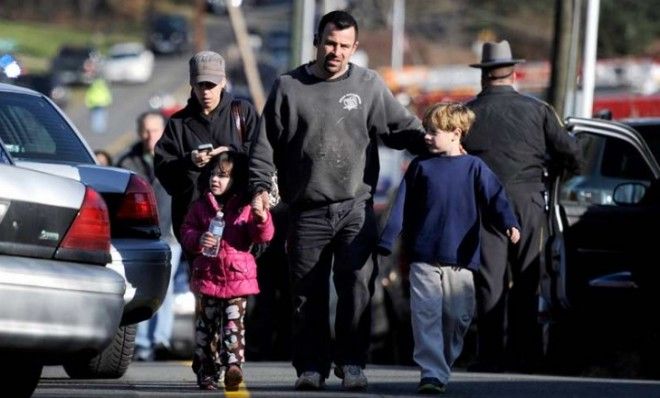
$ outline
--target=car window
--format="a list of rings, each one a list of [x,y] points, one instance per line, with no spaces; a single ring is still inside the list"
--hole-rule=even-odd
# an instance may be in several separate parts
[[[586,134],[582,134],[579,141],[582,148],[582,153],[585,164],[582,174],[571,178],[560,187],[560,203],[565,206],[615,205],[612,196],[614,188],[618,185],[625,182],[640,182],[648,185],[653,178],[653,173],[637,149],[630,144],[620,139]]]
[[[13,159],[20,160],[54,162],[93,163],[95,162],[78,136],[49,102],[42,98],[18,93],[3,93],[0,97],[0,138]]]
[[[185,19],[181,17],[173,16],[165,16],[157,19],[154,23],[154,29],[160,31],[185,31],[187,28]]]
[[[637,125],[633,127],[637,130],[642,136],[650,149],[656,160],[660,160],[660,124],[650,124],[646,125]]]
[[[601,165],[601,174],[606,177],[620,178],[630,180],[641,180],[650,181],[653,177],[651,171],[637,149],[628,144],[616,139],[608,138],[606,140],[604,152]]]
[[[123,52],[117,52],[110,54],[110,58],[113,59],[122,59],[139,57],[140,53],[136,51],[125,51]]]

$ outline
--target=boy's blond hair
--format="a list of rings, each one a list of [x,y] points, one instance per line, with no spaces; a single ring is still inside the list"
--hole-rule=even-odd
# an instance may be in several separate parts
[[[456,128],[461,128],[461,138],[466,136],[476,117],[474,112],[461,103],[453,102],[442,102],[430,106],[425,112],[423,123],[424,128],[428,131],[434,131],[437,129],[445,131],[452,131]]]

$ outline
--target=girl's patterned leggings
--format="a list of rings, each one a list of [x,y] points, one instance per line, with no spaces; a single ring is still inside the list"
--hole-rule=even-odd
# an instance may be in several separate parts
[[[192,366],[195,373],[201,376],[219,376],[221,367],[225,367],[231,364],[241,365],[244,361],[245,339],[244,319],[247,303],[246,297],[240,297],[228,299],[222,299],[201,295],[198,298],[198,308],[196,312],[195,333],[195,347]]]

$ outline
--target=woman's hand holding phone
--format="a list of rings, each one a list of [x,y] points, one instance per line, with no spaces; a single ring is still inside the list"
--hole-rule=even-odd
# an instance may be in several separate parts
[[[191,152],[191,160],[198,168],[202,168],[208,164],[212,157],[229,150],[228,146],[222,146],[215,148],[213,148],[212,144],[202,144],[196,149]]]

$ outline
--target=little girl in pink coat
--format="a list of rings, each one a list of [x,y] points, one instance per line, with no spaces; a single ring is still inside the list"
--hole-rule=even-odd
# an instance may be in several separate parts
[[[243,379],[241,366],[244,361],[245,337],[244,319],[248,295],[259,293],[256,262],[250,251],[252,244],[268,242],[273,238],[274,230],[271,214],[260,198],[252,207],[247,199],[247,162],[243,155],[231,152],[224,152],[214,157],[210,165],[209,190],[192,204],[181,227],[182,244],[185,250],[193,255],[190,284],[198,299],[193,367],[200,389],[217,390],[221,371],[225,370],[224,384],[226,390],[236,390]],[[223,211],[225,224],[217,256],[208,257],[201,254],[203,248],[216,245],[216,238],[208,232],[209,224],[218,211]]]

